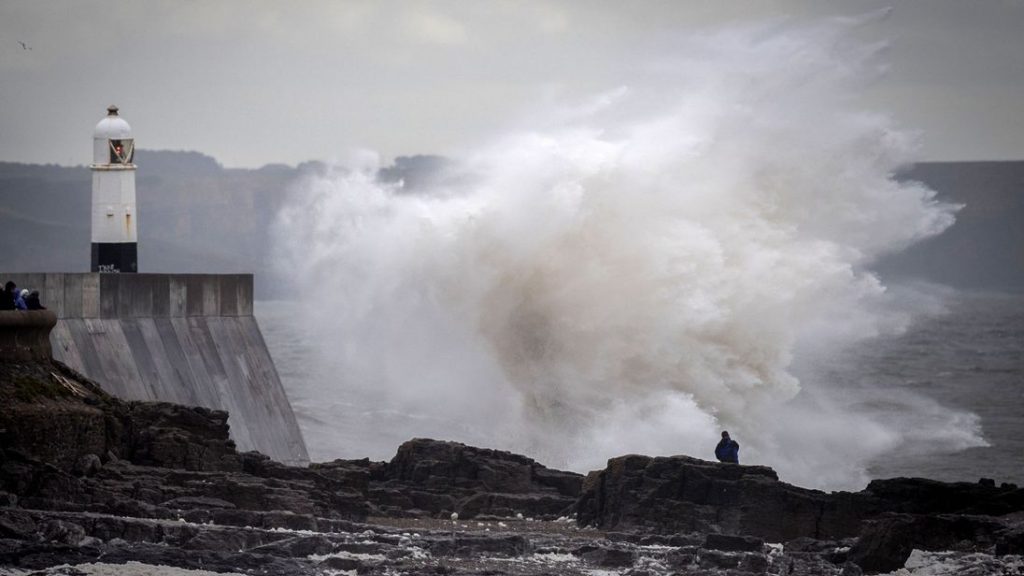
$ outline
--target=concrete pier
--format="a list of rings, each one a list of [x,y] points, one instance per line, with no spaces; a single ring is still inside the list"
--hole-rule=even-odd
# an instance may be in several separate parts
[[[307,465],[308,455],[299,427],[253,313],[253,278],[251,274],[215,275],[190,274],[0,273],[0,278],[13,280],[21,288],[39,290],[43,305],[56,314],[57,321],[49,336],[54,357],[94,380],[110,393],[128,400],[155,400],[227,410],[230,415],[231,434],[240,451],[257,450],[285,464]]]

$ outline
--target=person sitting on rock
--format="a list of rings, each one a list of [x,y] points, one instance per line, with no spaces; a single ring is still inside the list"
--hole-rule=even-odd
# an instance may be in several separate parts
[[[33,290],[28,296],[25,300],[26,305],[28,310],[44,310],[47,308],[41,304],[39,290]]]
[[[15,290],[15,308],[19,310],[28,310],[27,305],[25,299],[29,294],[28,289],[24,289],[20,291]]]
[[[739,443],[731,439],[728,431],[724,431],[720,434],[722,438],[715,448],[715,456],[721,462],[738,464]]]

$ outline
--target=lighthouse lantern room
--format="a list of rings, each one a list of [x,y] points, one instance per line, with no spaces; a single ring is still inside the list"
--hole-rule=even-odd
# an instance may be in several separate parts
[[[137,219],[135,189],[134,141],[129,124],[119,116],[117,106],[109,106],[108,115],[95,126],[93,137],[92,190],[91,267],[92,272],[137,272]]]

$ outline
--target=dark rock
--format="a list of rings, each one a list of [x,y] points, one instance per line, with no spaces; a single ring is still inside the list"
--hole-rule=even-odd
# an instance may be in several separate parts
[[[219,524],[238,526],[258,526],[262,525],[261,517],[259,512],[248,510],[220,509],[211,512],[211,516],[214,523]]]
[[[627,549],[615,547],[601,547],[579,554],[584,560],[593,565],[604,568],[622,568],[632,566],[635,562],[635,555],[633,551]]]
[[[102,454],[112,446],[120,445],[116,419],[109,419],[104,407],[86,404],[81,396],[106,395],[91,383],[77,380],[70,370],[58,362],[46,360],[29,363],[0,362],[0,426],[3,450],[16,451],[29,457],[54,464],[62,470],[72,471],[85,454]]]
[[[216,498],[197,496],[186,496],[172,499],[165,502],[162,505],[169,508],[184,510],[191,510],[199,508],[205,509],[236,508],[235,504]]]
[[[386,479],[400,481],[426,488],[441,488],[460,487],[478,491],[511,494],[541,492],[550,492],[574,498],[578,496],[582,482],[582,475],[549,469],[526,457],[507,452],[471,447],[459,443],[420,439],[414,439],[401,445],[396,455],[387,465],[384,471]]]
[[[688,549],[686,550],[678,550],[672,551],[667,554],[665,559],[668,566],[676,570],[689,570],[698,566],[698,551],[694,549]]]
[[[331,541],[322,535],[309,535],[291,536],[284,534],[281,538],[268,543],[257,546],[251,547],[252,552],[257,553],[288,557],[305,557],[315,554],[323,555],[333,551],[334,547]]]
[[[576,510],[578,523],[606,529],[647,529],[662,532],[691,532],[753,535],[776,541],[784,541],[800,536],[823,537],[852,535],[857,533],[863,510],[848,494],[828,495],[822,492],[795,487],[778,481],[771,468],[713,463],[682,456],[659,458],[633,455],[610,459],[605,470],[591,473],[586,479]]]
[[[476,493],[454,504],[454,509],[462,519],[469,519],[484,514],[500,517],[512,517],[520,513],[527,517],[559,517],[571,512],[575,499],[540,493],[522,494]]]
[[[853,545],[856,539],[833,540],[820,540],[806,537],[802,537],[785,542],[784,548],[787,555],[802,553],[807,554],[822,555],[830,553],[839,548],[847,548]]]
[[[75,472],[79,475],[84,476],[92,476],[98,472],[102,467],[102,463],[99,457],[95,454],[86,454],[80,458],[75,468]]]
[[[936,516],[899,514],[870,521],[850,552],[849,559],[868,573],[887,572],[903,566],[913,549],[930,550],[962,549],[965,542],[969,549],[984,549],[994,544],[998,534],[1006,527],[993,518],[961,515],[940,515]]]
[[[104,516],[95,518],[88,528],[88,534],[104,541],[110,541],[114,539],[120,539],[132,542],[159,542],[162,538],[164,532],[161,526],[155,523],[141,520]]]
[[[88,382],[49,366],[72,384],[53,387],[54,375],[5,365],[0,371],[0,436],[0,565],[29,569],[93,561],[149,563],[221,571],[299,575],[326,569],[376,573],[495,573],[480,558],[522,556],[536,549],[577,555],[590,565],[634,574],[661,573],[660,564],[689,575],[718,569],[729,574],[847,574],[900,566],[911,549],[992,550],[1001,555],[1024,552],[1024,515],[1005,516],[1023,509],[1024,490],[990,481],[950,484],[918,479],[875,480],[863,492],[828,494],[784,484],[770,468],[717,464],[683,457],[657,458],[626,456],[610,460],[607,469],[586,476],[549,469],[522,455],[418,438],[402,445],[390,463],[343,459],[304,467],[285,466],[255,452],[239,454],[230,440],[225,412],[157,403],[123,402],[104,394]],[[520,514],[541,519],[568,515],[574,510],[580,523],[608,530],[607,539],[559,524],[540,536],[529,522],[516,523],[516,534],[473,532],[468,523],[417,521],[423,535],[361,524],[370,513],[401,517],[503,518]],[[764,540],[787,542],[784,552],[762,553]],[[90,402],[60,391],[81,385]],[[29,379],[14,387],[2,378],[15,373]],[[44,446],[38,439],[59,433],[56,446]],[[371,562],[345,556],[344,552],[375,555]],[[311,556],[338,553],[317,566]],[[860,534],[853,549],[845,538]],[[860,531],[863,519],[874,522]]]
[[[317,529],[317,524],[316,519],[313,515],[307,514],[296,514],[292,512],[284,510],[279,510],[266,513],[262,515],[262,525],[266,528],[283,528],[293,530],[307,530],[312,531]]]
[[[995,549],[996,555],[1005,555],[1009,554],[1018,555],[1024,555],[1024,515],[1020,514],[1015,514],[1001,519],[1006,523],[1006,527],[998,533]]]
[[[502,534],[458,533],[454,538],[448,537],[436,537],[426,540],[428,550],[433,554],[439,556],[472,556],[482,554],[511,556],[520,556],[530,552],[530,544],[527,539],[519,535]]]
[[[728,553],[717,551],[705,551],[700,556],[699,565],[705,569],[729,569],[739,567],[741,560],[743,559],[741,555],[733,553]]]
[[[31,515],[25,512],[13,509],[7,508],[5,509],[0,509],[0,538],[24,540],[35,538],[36,524]]]
[[[721,534],[708,534],[705,539],[704,543],[704,547],[712,550],[729,551],[762,551],[764,547],[764,541],[760,538],[749,536],[740,536]]]
[[[694,546],[699,546],[704,543],[705,537],[697,532],[693,534],[681,534],[665,535],[651,534],[639,536],[637,543],[644,546],[649,546],[653,545],[681,547]]]
[[[610,531],[605,533],[605,539],[611,542],[627,542],[635,544],[640,542],[644,535],[639,533],[631,532],[624,532]]]
[[[47,541],[74,546],[79,545],[86,537],[85,529],[78,524],[64,520],[52,519],[43,524],[39,531],[42,538]]]
[[[310,464],[309,469],[320,474],[345,486],[350,490],[364,495],[368,493],[371,471],[375,466],[382,467],[384,463],[373,463],[366,459],[359,460],[335,460],[330,462]]]
[[[357,571],[362,568],[364,568],[364,563],[358,559],[349,557],[341,557],[334,556],[324,559],[319,565],[319,567],[333,570],[346,571]]]
[[[863,571],[857,564],[850,562],[845,562],[840,573],[840,576],[863,576]]]
[[[739,564],[738,568],[743,572],[754,574],[766,574],[770,565],[768,558],[765,554],[757,553],[749,553],[743,555]]]
[[[1024,509],[1024,491],[1008,487],[995,487],[994,482],[976,483],[950,483],[904,478],[872,481],[864,491],[856,493],[837,492],[831,494],[797,487],[778,481],[776,474],[769,468],[712,463],[681,456],[660,458],[633,455],[610,459],[606,469],[588,474],[576,508],[578,523],[608,530],[643,530],[664,533],[693,532],[756,536],[772,541],[786,541],[801,537],[826,540],[846,538],[860,534],[862,521],[890,512],[930,515],[946,514],[1003,515]]]
[[[1013,487],[996,487],[994,482],[974,483],[960,482],[950,483],[918,478],[896,478],[871,481],[862,494],[875,500],[880,511],[914,514],[948,514],[953,513],[998,516],[1024,510],[1024,491]]]
[[[423,439],[414,439],[400,446],[395,457],[385,465],[375,465],[366,461],[339,461],[320,466],[336,474],[365,474],[369,479],[369,501],[385,514],[443,517],[457,511],[463,520],[479,516],[508,517],[521,513],[526,516],[552,518],[567,514],[574,504],[582,482],[582,475],[549,469],[526,457],[507,452],[471,447],[464,444]]]
[[[234,442],[229,439],[228,412],[197,407],[188,407],[162,402],[134,402],[129,404],[129,425],[128,456],[132,463],[187,470],[222,471],[241,471],[242,465],[241,460],[235,450]]]
[[[799,538],[785,543],[785,554],[790,557],[819,558],[837,565],[842,565],[847,562],[850,550],[856,539],[845,539],[840,541],[826,540],[817,540],[810,538]]]
[[[238,531],[220,530],[206,530],[189,531],[180,533],[183,538],[175,545],[187,550],[208,550],[229,552],[241,550],[248,548],[248,539],[246,535]]]
[[[389,545],[381,542],[367,541],[360,541],[358,542],[341,542],[334,544],[335,551],[346,552],[353,554],[384,554],[388,552]]]

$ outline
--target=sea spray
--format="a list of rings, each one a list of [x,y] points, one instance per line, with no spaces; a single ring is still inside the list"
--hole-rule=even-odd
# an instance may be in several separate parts
[[[876,258],[936,234],[953,223],[956,207],[934,201],[932,190],[893,176],[914,158],[914,141],[883,116],[858,109],[856,91],[876,73],[875,48],[859,46],[848,37],[856,22],[832,21],[809,27],[746,27],[709,34],[687,44],[684,57],[645,68],[628,84],[581,106],[533,116],[537,127],[509,131],[462,155],[417,189],[379,180],[377,155],[365,152],[303,181],[277,223],[278,261],[308,305],[305,319],[321,355],[322,369],[306,389],[303,410],[323,425],[308,440],[315,457],[358,456],[389,457],[397,443],[414,436],[435,436],[526,453],[552,466],[582,470],[602,467],[606,458],[630,452],[710,457],[721,428],[741,442],[740,462],[772,465],[786,480],[819,487],[859,487],[869,460],[901,446],[901,427],[866,411],[849,410],[829,381],[799,380],[792,369],[796,354],[824,359],[854,341],[904,329],[912,312],[869,271]],[[960,424],[959,447],[979,442],[976,420],[949,412],[935,425]],[[373,444],[326,430],[344,421],[378,440]]]

